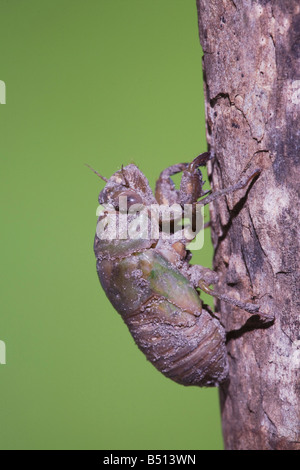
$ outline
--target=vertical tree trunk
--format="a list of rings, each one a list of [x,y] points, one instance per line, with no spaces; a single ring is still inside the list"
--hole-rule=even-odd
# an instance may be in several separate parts
[[[237,181],[240,177],[256,168],[262,168],[261,176],[248,188],[211,204],[212,233],[215,250],[214,266],[222,279],[217,288],[239,299],[260,303],[262,311],[275,314],[275,323],[263,326],[244,312],[222,303],[217,305],[227,332],[230,378],[220,389],[224,438],[226,449],[300,449],[300,385],[299,381],[300,349],[299,315],[300,307],[300,237],[299,233],[300,143],[300,0],[197,0],[200,40],[204,53],[203,61],[205,82],[208,145],[216,157],[209,169],[214,190],[225,187]]]

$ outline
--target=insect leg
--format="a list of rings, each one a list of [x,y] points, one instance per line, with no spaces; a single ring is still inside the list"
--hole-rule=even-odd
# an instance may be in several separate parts
[[[251,180],[260,174],[261,170],[257,169],[252,172],[250,176],[244,178],[234,185],[224,189],[215,192],[209,195],[200,201],[199,200],[196,204],[201,206],[204,205],[208,204],[213,201],[221,197],[236,191],[245,187],[246,187]]]
[[[178,203],[179,199],[179,191],[175,189],[175,185],[171,178],[171,176],[181,172],[185,170],[190,164],[184,163],[178,163],[180,164],[173,165],[169,167],[162,171],[159,178],[156,183],[155,194],[156,201],[160,204],[171,205],[175,203]]]
[[[204,184],[201,171],[199,170],[199,166],[205,166],[207,162],[211,159],[211,155],[209,152],[205,152],[205,153],[198,155],[187,167],[183,172],[180,185],[179,197],[179,201],[182,206],[186,204],[191,204],[196,202],[200,197],[205,195],[206,193],[203,192],[202,188]]]
[[[191,281],[194,286],[195,287],[199,287],[199,280],[203,281],[206,285],[217,284],[219,279],[218,274],[214,271],[208,268],[204,267],[200,265],[189,265],[188,270],[188,274]]]
[[[266,321],[270,321],[275,318],[259,310],[260,306],[252,303],[245,303],[233,298],[226,295],[218,293],[212,290],[204,280],[200,280],[198,283],[198,287],[204,292],[223,301],[232,305],[240,308],[246,311],[251,314],[255,314],[260,316],[260,318]]]

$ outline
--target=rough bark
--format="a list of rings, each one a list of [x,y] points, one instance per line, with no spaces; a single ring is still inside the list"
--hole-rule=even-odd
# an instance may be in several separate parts
[[[300,304],[300,273],[299,201],[300,175],[299,159],[300,145],[300,0],[197,0],[200,40],[204,52],[203,63],[205,83],[208,146],[216,156],[209,169],[213,188],[218,189],[234,183],[243,175],[256,168],[262,168],[262,173],[247,191],[241,191],[211,204],[212,234],[215,249],[214,266],[221,278],[218,289],[242,300],[258,302],[262,310],[275,315],[275,323],[263,325],[242,311],[222,303],[217,305],[227,332],[227,343],[230,372],[229,380],[220,387],[223,430],[226,449],[300,449],[300,387],[299,378],[300,356],[299,316]]]

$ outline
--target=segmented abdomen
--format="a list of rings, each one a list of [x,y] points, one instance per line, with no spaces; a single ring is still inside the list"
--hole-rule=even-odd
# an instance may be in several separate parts
[[[218,321],[202,308],[201,301],[197,292],[190,283],[188,279],[162,256],[153,249],[147,249],[146,251],[132,254],[128,257],[113,259],[109,257],[98,259],[97,264],[98,276],[107,296],[115,308],[122,316],[139,348],[144,352],[149,361],[166,376],[179,383],[186,385],[215,386],[227,377],[227,367],[224,332]]]

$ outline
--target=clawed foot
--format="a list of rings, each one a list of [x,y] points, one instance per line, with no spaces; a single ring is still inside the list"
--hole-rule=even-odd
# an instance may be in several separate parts
[[[274,320],[274,316],[267,313],[261,311],[259,305],[251,303],[245,303],[233,298],[226,295],[218,293],[212,290],[209,286],[203,279],[198,282],[198,287],[204,292],[210,295],[228,303],[232,305],[240,308],[244,310],[253,315],[258,315],[263,322],[268,323]]]

